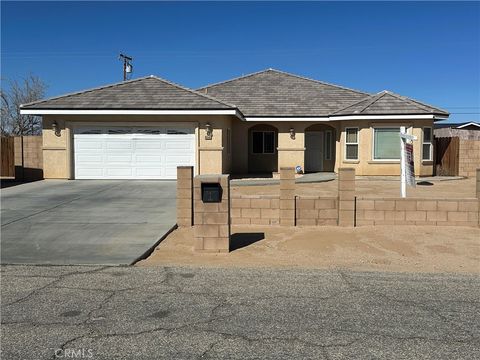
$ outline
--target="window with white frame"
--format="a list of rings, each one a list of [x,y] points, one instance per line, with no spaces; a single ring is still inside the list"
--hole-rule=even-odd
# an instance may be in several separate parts
[[[275,131],[252,131],[252,152],[255,154],[275,154]]]
[[[345,159],[348,160],[358,160],[358,148],[359,144],[358,139],[358,128],[346,128],[345,131]]]
[[[422,154],[422,160],[431,161],[433,156],[432,134],[432,128],[430,127],[424,127],[423,129],[423,133]]]
[[[332,146],[332,131],[326,131],[325,134],[325,150],[324,152],[325,156],[325,160],[331,160]]]
[[[400,127],[379,127],[373,129],[374,133],[373,150],[373,160],[400,160]]]

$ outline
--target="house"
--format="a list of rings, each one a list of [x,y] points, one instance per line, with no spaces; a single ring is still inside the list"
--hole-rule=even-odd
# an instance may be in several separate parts
[[[358,175],[399,175],[399,127],[405,126],[408,132],[417,136],[414,146],[416,175],[428,176],[433,174],[433,121],[449,117],[446,111],[388,91],[372,94],[299,76],[276,70],[270,69],[192,90],[154,76],[146,77],[26,104],[21,107],[21,113],[43,116],[43,153],[45,178],[80,179],[148,179],[152,178],[171,179],[176,178],[176,167],[180,165],[192,165],[196,174],[221,173],[245,174],[250,173],[274,173],[287,166],[298,167],[307,172],[336,171],[340,167],[354,167]]]

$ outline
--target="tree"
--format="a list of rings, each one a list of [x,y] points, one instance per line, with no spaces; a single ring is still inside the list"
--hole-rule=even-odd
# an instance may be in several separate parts
[[[44,81],[37,76],[31,74],[21,80],[11,80],[7,81],[8,89],[2,89],[0,94],[1,98],[1,123],[0,128],[2,136],[15,135],[37,135],[41,133],[42,128],[41,117],[33,115],[24,115],[20,114],[20,105],[39,100],[44,98],[47,87]]]

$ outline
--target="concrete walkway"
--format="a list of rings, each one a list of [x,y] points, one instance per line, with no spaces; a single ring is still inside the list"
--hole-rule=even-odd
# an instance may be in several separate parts
[[[176,224],[176,181],[137,181],[85,180],[67,181],[45,180],[2,189],[1,194],[1,263],[70,264],[130,264],[152,246],[160,238]]]
[[[312,173],[306,174],[296,179],[296,183],[316,183],[329,181],[334,180],[338,177],[334,172],[319,172],[317,173]],[[261,178],[257,179],[234,179],[230,181],[233,186],[247,186],[270,185],[274,185],[279,184],[279,179],[267,178]]]

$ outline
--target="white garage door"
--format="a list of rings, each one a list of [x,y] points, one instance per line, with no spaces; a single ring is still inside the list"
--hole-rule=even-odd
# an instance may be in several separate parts
[[[195,166],[195,140],[194,129],[190,128],[170,127],[79,127],[74,130],[74,147],[75,179],[176,179],[176,166]]]

